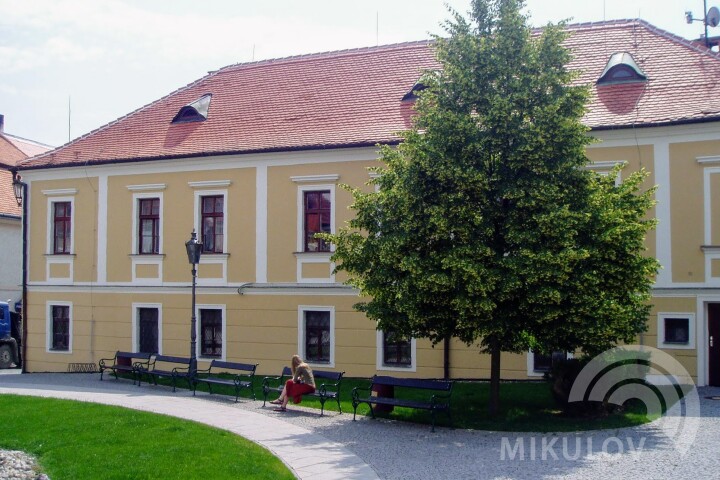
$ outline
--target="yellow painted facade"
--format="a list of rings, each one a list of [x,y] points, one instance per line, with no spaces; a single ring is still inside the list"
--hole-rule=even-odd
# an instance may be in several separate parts
[[[204,254],[198,269],[198,307],[222,311],[222,359],[259,364],[259,375],[278,373],[294,353],[304,353],[303,311],[329,310],[332,321],[330,362],[315,367],[345,371],[348,376],[365,377],[385,371],[377,351],[382,347],[374,324],[351,307],[359,300],[355,291],[341,284],[345,278],[333,275],[328,253],[302,252],[302,192],[316,190],[331,190],[335,231],[351,218],[351,195],[339,185],[346,184],[370,189],[368,167],[376,166],[377,149],[367,148],[294,153],[219,157],[26,172],[24,176],[30,184],[30,264],[27,371],[65,371],[69,363],[92,363],[119,350],[138,350],[139,308],[156,308],[159,313],[159,347],[162,354],[189,355],[191,273],[184,246],[193,228],[200,230],[198,203],[205,194],[224,197],[226,250],[221,254]],[[658,277],[647,331],[637,342],[661,348],[678,359],[701,385],[708,382],[707,335],[707,303],[720,302],[720,246],[720,208],[720,145],[718,125],[700,127],[685,126],[597,132],[598,142],[587,150],[594,169],[607,172],[617,163],[627,164],[620,177],[644,167],[649,173],[645,186],[658,185],[657,205],[650,214],[659,219],[659,227],[647,237],[647,254],[656,256],[664,266]],[[144,198],[161,198],[160,252],[151,256],[138,253],[137,201]],[[73,203],[73,250],[70,256],[49,254],[52,202],[70,198]],[[453,340],[450,351],[450,371],[453,378],[489,378],[489,358],[476,348]],[[443,347],[420,339],[414,342],[412,367],[387,370],[393,374],[435,378],[443,376]],[[50,346],[49,318],[52,305],[71,305],[71,348],[65,352],[53,351]],[[693,340],[682,346],[662,344],[661,317],[688,317]],[[537,378],[528,355],[507,355],[502,358],[502,377],[508,379]]]

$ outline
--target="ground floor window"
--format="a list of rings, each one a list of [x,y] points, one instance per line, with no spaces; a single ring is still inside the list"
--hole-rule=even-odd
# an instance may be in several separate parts
[[[299,339],[301,354],[308,363],[321,364],[332,366],[334,363],[333,353],[334,347],[334,309],[331,307],[300,307],[299,316]]]
[[[159,353],[159,310],[156,308],[138,308],[138,352],[155,354]]]
[[[49,306],[48,333],[48,348],[50,351],[67,352],[71,351],[71,306],[68,304],[53,304]]]
[[[216,309],[203,308],[199,310],[200,314],[200,356],[204,357],[221,358],[223,355],[223,331],[222,310]]]
[[[411,338],[402,336],[394,332],[382,332],[383,340],[383,363],[386,366],[401,367],[410,367],[412,363],[411,346]]]
[[[671,349],[690,349],[695,348],[695,315],[692,313],[658,313],[658,348]]]

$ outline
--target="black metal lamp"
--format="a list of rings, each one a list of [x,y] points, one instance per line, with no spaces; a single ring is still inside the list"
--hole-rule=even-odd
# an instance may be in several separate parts
[[[189,263],[192,265],[192,299],[191,322],[191,346],[190,357],[191,359],[190,372],[193,378],[197,370],[196,349],[196,280],[197,274],[196,265],[200,262],[200,258],[203,250],[203,244],[197,241],[197,236],[195,230],[193,229],[190,240],[185,243]]]
[[[18,206],[22,206],[23,198],[24,182],[21,181],[21,177],[16,174],[13,177],[13,183],[12,181],[14,191],[14,195]]]

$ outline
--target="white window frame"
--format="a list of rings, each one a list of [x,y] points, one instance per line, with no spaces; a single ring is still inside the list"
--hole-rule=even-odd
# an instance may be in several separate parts
[[[376,333],[376,369],[379,371],[415,372],[417,369],[416,340],[413,336],[411,339],[411,363],[408,367],[384,365],[384,343],[383,341],[384,331],[377,328]]]
[[[590,170],[593,170],[600,175],[605,176],[609,176],[613,168],[619,165],[625,166],[629,163],[624,160],[620,160],[616,161],[607,161],[593,162],[586,167]],[[615,186],[619,186],[622,182],[621,169],[617,174],[615,178]]]
[[[335,306],[298,305],[298,346],[297,350],[302,359],[311,366],[322,368],[335,368]],[[306,358],[305,345],[305,311],[327,311],[330,315],[330,359],[328,363],[323,363],[311,362]]]
[[[132,351],[139,351],[139,308],[154,308],[158,310],[158,354],[162,355],[163,351],[162,347],[163,341],[163,335],[162,303],[132,303]]]
[[[307,192],[329,190],[331,197],[331,220],[330,233],[335,235],[336,229],[336,223],[335,219],[336,209],[336,184],[314,184],[310,185],[299,185],[297,191],[297,233],[296,252],[302,254],[316,255],[321,254],[325,254],[329,256],[336,249],[331,243],[329,252],[304,252],[304,220],[305,216],[304,207],[304,193]]]
[[[55,354],[72,354],[73,350],[73,327],[74,323],[73,314],[73,303],[66,301],[46,301],[46,353]],[[52,310],[52,306],[65,306],[69,307],[68,312],[68,318],[69,322],[68,331],[68,350],[56,350],[52,349],[52,321],[53,323]]]
[[[695,349],[696,340],[695,313],[685,312],[680,312],[676,313],[670,312],[662,312],[657,314],[657,345],[659,349],[688,350]],[[665,321],[669,318],[686,318],[688,321],[688,344],[666,343],[665,340]]]
[[[223,223],[224,227],[222,252],[221,254],[213,253],[209,253],[208,256],[227,255],[228,253],[228,225],[230,218],[228,210],[228,192],[227,188],[222,190],[194,190],[194,227],[199,239],[203,241],[202,228],[202,214],[201,203],[202,197],[217,196],[223,196]],[[201,264],[203,259],[201,255]]]
[[[543,377],[546,372],[542,372],[534,370],[534,359],[535,355],[532,350],[528,350],[526,357],[527,361],[527,377]],[[572,352],[568,352],[566,355],[566,359],[572,359],[574,356]]]
[[[164,205],[163,192],[157,192],[145,192],[133,193],[132,200],[132,249],[133,255],[145,257],[151,257],[154,255],[163,255],[164,249]],[[139,250],[138,226],[139,220],[139,200],[144,199],[151,199],[154,198],[159,198],[159,240],[158,253],[154,254],[142,254]]]
[[[47,203],[48,212],[47,219],[47,231],[46,254],[57,257],[61,257],[75,254],[75,222],[76,214],[74,196],[52,196],[46,191],[43,192],[48,196]],[[71,206],[71,216],[70,249],[70,253],[54,253],[54,203],[70,202]]]
[[[222,304],[196,304],[196,357],[198,361],[210,362],[213,360],[219,360],[226,361],[227,355],[227,326],[226,305]],[[208,310],[221,310],[222,326],[222,352],[221,357],[206,357],[201,355],[201,317],[200,312],[207,309]]]

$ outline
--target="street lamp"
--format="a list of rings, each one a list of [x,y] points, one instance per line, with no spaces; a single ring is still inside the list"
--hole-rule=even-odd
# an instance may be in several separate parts
[[[22,219],[21,223],[22,233],[22,300],[21,323],[22,327],[21,340],[21,359],[22,373],[26,372],[27,330],[28,306],[27,297],[28,261],[28,234],[27,229],[28,207],[29,200],[28,195],[28,187],[27,183],[23,182],[16,169],[12,169],[13,180],[12,181],[15,198],[18,206],[22,207]]]
[[[15,172],[12,183],[17,204],[20,207],[23,203],[23,196],[25,183],[22,181],[20,176]]]
[[[196,265],[199,263],[203,248],[203,244],[197,241],[197,236],[195,230],[193,229],[190,240],[185,243],[189,263],[192,265],[192,299],[191,322],[191,347],[190,356],[191,360],[190,373],[193,377],[197,371],[196,348],[196,280],[197,274]]]

